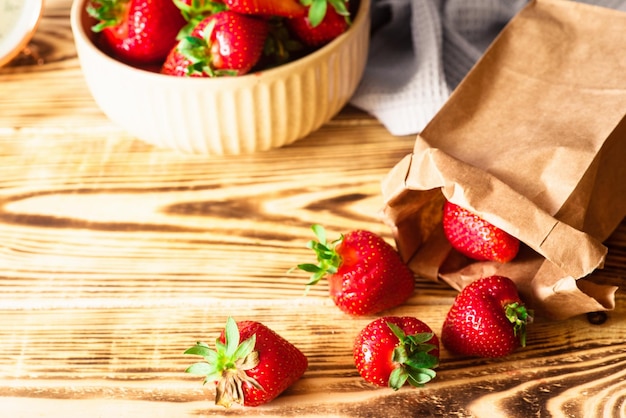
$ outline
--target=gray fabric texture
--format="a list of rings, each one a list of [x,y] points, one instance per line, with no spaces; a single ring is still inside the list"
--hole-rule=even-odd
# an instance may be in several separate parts
[[[527,4],[527,0],[372,0],[372,32],[367,65],[361,82],[350,102],[355,106],[373,115],[394,135],[407,135],[419,133],[440,108],[454,89],[510,19]],[[626,0],[577,0],[586,3],[626,11]]]

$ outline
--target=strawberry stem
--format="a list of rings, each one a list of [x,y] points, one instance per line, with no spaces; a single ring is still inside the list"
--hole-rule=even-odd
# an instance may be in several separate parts
[[[318,241],[312,240],[307,243],[307,247],[313,250],[317,257],[318,264],[305,263],[297,266],[301,270],[311,273],[310,279],[306,286],[314,285],[327,274],[335,274],[342,261],[340,256],[335,249],[343,241],[343,235],[335,241],[327,242],[325,229],[320,225],[316,224],[311,227]]]
[[[214,14],[227,9],[227,6],[219,2],[208,0],[193,0],[188,4],[181,0],[173,0],[174,4],[179,8],[183,17],[188,23],[182,28],[177,36],[178,41],[179,40],[183,39],[191,34],[195,26],[206,17],[209,15]]]
[[[430,381],[436,376],[436,372],[432,370],[438,366],[438,357],[429,353],[437,346],[428,343],[433,338],[434,334],[425,332],[407,336],[402,329],[392,322],[386,322],[389,327],[400,342],[395,348],[392,355],[392,361],[398,365],[392,372],[389,379],[389,386],[394,390],[398,390],[408,381],[409,384],[416,387],[421,387]]]
[[[99,22],[91,27],[93,32],[100,32],[108,27],[113,27],[119,25],[124,15],[125,11],[128,6],[129,0],[96,0],[89,2],[86,8],[87,13]]]
[[[526,342],[526,325],[532,322],[533,318],[533,314],[532,310],[529,310],[523,305],[518,302],[513,302],[505,305],[505,314],[507,318],[513,325],[514,331],[514,335],[519,337],[521,346],[525,348]]]
[[[178,50],[190,63],[190,64],[186,70],[186,75],[200,74],[205,73],[213,77],[213,70],[209,63],[210,57],[208,53],[209,47],[205,39],[203,39],[193,36],[187,36],[180,40],[177,46]],[[209,30],[213,28],[208,28]]]
[[[247,375],[246,371],[255,368],[259,363],[258,351],[254,351],[256,340],[256,334],[240,343],[240,334],[236,323],[233,318],[229,317],[224,330],[225,342],[221,342],[219,337],[216,341],[216,350],[211,349],[206,343],[200,342],[186,350],[184,354],[204,356],[204,361],[195,363],[188,367],[184,372],[204,376],[204,384],[217,381],[216,396],[215,400],[216,404],[229,408],[233,402],[244,404],[243,384],[249,384],[258,389],[263,389],[255,379]]]

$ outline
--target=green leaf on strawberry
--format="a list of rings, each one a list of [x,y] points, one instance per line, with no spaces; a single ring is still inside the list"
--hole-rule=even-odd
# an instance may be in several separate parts
[[[397,251],[380,236],[365,230],[354,230],[342,235],[336,240],[328,242],[324,228],[319,225],[313,225],[312,229],[317,238],[308,242],[307,247],[313,250],[317,258],[317,264],[305,263],[296,267],[311,274],[307,287],[316,284],[323,276],[327,279],[330,295],[337,307],[352,315],[364,315],[377,313],[404,303],[414,293],[414,275],[401,258]]]
[[[393,352],[392,361],[401,365],[393,370],[390,376],[389,386],[396,390],[400,388],[407,382],[413,386],[420,387],[427,383],[435,377],[436,373],[433,369],[438,365],[438,358],[430,353],[439,348],[436,345],[427,343],[434,338],[434,333],[430,332],[424,332],[407,336],[401,328],[392,322],[386,322],[399,341]]]
[[[189,61],[187,69],[188,75],[201,74],[208,74],[212,76],[214,75],[214,71],[208,64],[208,47],[207,43],[204,39],[193,36],[186,36],[179,41],[177,48],[181,55]]]
[[[234,12],[229,10],[225,10],[209,15],[195,26],[190,36],[186,36],[171,50],[161,68],[161,73],[176,76],[184,76],[207,77],[243,75],[247,73],[259,62],[269,31],[269,24],[267,20]]]
[[[507,318],[513,325],[514,335],[520,337],[520,344],[523,348],[526,344],[526,327],[528,322],[532,320],[532,311],[530,311],[523,305],[518,302],[514,302],[506,305],[505,308],[505,314]]]
[[[309,8],[307,15],[308,21],[313,28],[318,26],[325,18],[328,8],[329,3],[335,10],[338,15],[345,17],[347,23],[350,24],[350,13],[348,9],[346,0],[300,0],[301,4]]]
[[[493,358],[506,356],[512,353],[517,349],[526,345],[526,338],[527,324],[531,322],[533,313],[524,304],[520,297],[515,284],[510,278],[502,276],[489,276],[475,281],[466,286],[456,297],[448,313],[444,322],[441,335],[444,346],[452,352],[463,355]]]
[[[315,27],[319,25],[323,19],[326,14],[327,8],[327,0],[307,0],[302,2],[305,5],[309,7],[308,18],[311,26]]]
[[[404,317],[389,316],[376,319],[363,328],[356,337],[353,352],[356,367],[362,377],[367,381],[379,386],[387,386],[397,390],[407,384],[416,387],[421,387],[432,380],[436,375],[435,369],[439,363],[439,342],[437,337],[428,325],[414,317]]]
[[[106,28],[118,25],[121,21],[128,4],[130,0],[95,0],[87,4],[86,9],[87,13],[92,17],[98,20],[98,23],[94,24],[91,28],[93,32],[100,32]]]
[[[203,357],[204,361],[194,363],[187,368],[185,372],[204,376],[204,384],[214,382],[216,386],[215,403],[228,408],[235,402],[247,406],[257,406],[271,401],[302,376],[308,365],[307,357],[292,344],[261,323],[254,321],[235,322],[230,316],[223,331],[216,340],[215,349],[211,349],[206,343],[198,342],[183,353]]]
[[[205,0],[173,0],[174,4],[177,6],[187,23],[179,32],[177,38],[179,40],[191,35],[193,30],[205,17],[227,9],[226,5],[217,1]]]
[[[351,23],[350,14],[348,9],[344,0],[302,0],[309,5],[308,13],[304,16],[287,19],[286,23],[291,32],[304,44],[310,47],[317,48],[330,42],[348,30]],[[333,7],[327,7],[329,2]]]
[[[331,242],[327,241],[325,229],[320,225],[316,224],[311,227],[318,241],[312,240],[308,241],[306,246],[314,251],[317,257],[318,264],[303,263],[296,266],[301,270],[312,273],[307,286],[316,285],[326,274],[335,274],[341,262],[341,255],[334,249],[343,241],[343,234],[339,238]]]
[[[188,373],[204,375],[204,384],[218,380],[216,395],[216,404],[228,407],[234,402],[243,402],[244,397],[242,388],[245,383],[261,389],[260,384],[253,378],[247,375],[246,371],[256,367],[259,363],[258,352],[254,351],[256,336],[252,336],[240,343],[240,334],[236,323],[232,318],[228,318],[225,329],[226,344],[216,340],[216,350],[212,350],[205,344],[200,342],[183,353],[204,356],[205,362],[194,363],[184,371]]]

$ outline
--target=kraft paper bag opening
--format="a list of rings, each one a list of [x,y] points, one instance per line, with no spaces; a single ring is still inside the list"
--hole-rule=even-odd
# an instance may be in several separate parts
[[[416,139],[413,151],[398,163],[383,180],[384,220],[392,228],[399,252],[416,274],[435,280],[443,280],[459,290],[479,277],[495,274],[505,275],[515,281],[525,302],[539,315],[554,318],[565,318],[584,313],[614,309],[616,287],[596,284],[584,278],[603,265],[607,250],[603,243],[626,216],[626,13],[566,0],[537,0],[531,2],[512,19],[434,117]],[[518,256],[509,263],[476,262],[461,255],[450,247],[441,227],[442,206],[446,199],[466,208],[523,242]]]

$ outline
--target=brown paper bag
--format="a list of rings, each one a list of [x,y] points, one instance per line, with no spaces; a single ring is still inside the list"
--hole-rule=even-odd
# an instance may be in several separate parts
[[[413,151],[397,164],[383,181],[384,219],[391,226],[401,255],[417,274],[437,280],[441,278],[457,289],[482,276],[494,274],[506,275],[516,282],[524,299],[540,315],[555,318],[565,318],[582,313],[614,309],[615,287],[597,285],[583,278],[603,265],[607,249],[601,244],[626,216],[626,13],[565,0],[538,0],[531,2],[510,21],[438,113],[417,137]],[[441,213],[444,198],[468,209],[521,240],[524,245],[514,261],[504,264],[472,261],[452,250],[442,233]]]

